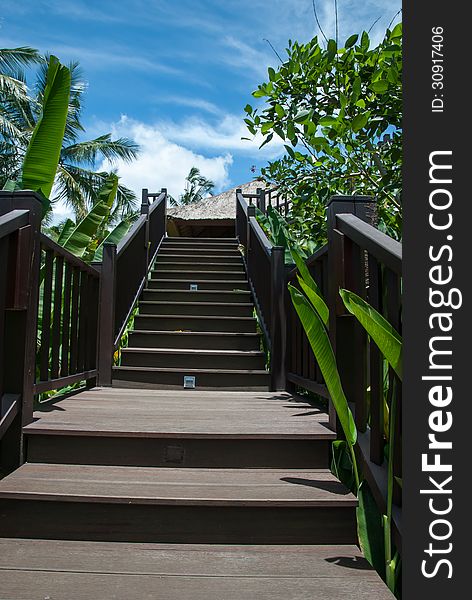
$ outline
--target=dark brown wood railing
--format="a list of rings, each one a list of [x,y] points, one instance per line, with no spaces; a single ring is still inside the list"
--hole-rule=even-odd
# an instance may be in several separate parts
[[[149,269],[158,251],[161,242],[165,235],[167,191],[163,189],[160,193],[151,193],[143,189],[141,215],[128,233],[117,246],[113,244],[104,244],[103,259],[101,268],[102,280],[100,296],[99,365],[99,384],[106,386],[111,385],[114,353],[119,347],[123,333],[146,283]],[[154,199],[153,203],[149,204],[150,197]]]
[[[285,300],[286,292],[285,279],[284,248],[273,245],[267,237],[257,221],[255,215],[255,207],[246,201],[251,195],[243,195],[240,189],[236,191],[236,234],[243,249],[245,264],[261,328],[265,337],[270,354],[271,390],[285,390],[285,338],[286,334],[285,319]]]
[[[292,302],[288,299],[286,308],[287,320],[287,331],[286,374],[288,388],[294,390],[298,387],[312,392],[328,400],[329,395],[319,368],[304,330]],[[327,297],[328,281],[328,246],[325,245],[306,260],[306,264],[312,276],[316,282],[323,296]],[[298,271],[295,267],[287,274],[287,282],[298,288]]]
[[[36,381],[32,391],[37,394],[67,386],[85,380],[89,386],[94,386],[97,374],[97,348],[98,302],[100,274],[98,270],[87,264],[41,233],[40,235],[41,269],[39,275],[38,333],[39,334],[38,365]]]
[[[47,391],[60,389],[77,382],[86,381],[88,385],[93,385],[97,375],[97,336],[98,298],[100,274],[97,270],[72,254],[41,233],[42,201],[33,191],[0,192],[0,304],[0,398],[1,402],[0,425],[0,460],[2,469],[8,471],[21,464],[23,457],[21,429],[33,419],[33,402],[36,395]]]
[[[401,334],[401,283],[402,253],[401,244],[383,233],[376,228],[376,204],[369,196],[334,196],[327,208],[328,232],[328,243],[307,259],[306,263],[330,309],[329,333],[344,389],[351,406],[359,433],[358,453],[364,467],[364,473],[380,507],[385,511],[386,502],[387,470],[384,453],[386,440],[384,412],[391,402],[392,394],[396,394],[398,410],[394,426],[394,474],[398,481],[401,477],[401,383],[391,368],[387,370],[387,385],[384,381],[384,360],[375,343],[371,343],[364,329],[346,309],[339,294],[339,288],[349,289],[365,299],[391,322]],[[294,392],[303,388],[328,400],[330,426],[340,433],[334,408],[318,365],[299,319],[289,297],[283,290],[288,282],[297,287],[297,268],[287,266],[283,285],[275,285],[272,259],[274,248],[254,218],[255,205],[265,213],[269,203],[286,216],[290,202],[274,202],[275,195],[259,189],[256,194],[243,194],[237,191],[237,235],[245,250],[247,269],[261,324],[269,343],[273,360],[273,347],[277,356],[285,356],[285,372],[276,361],[271,364],[272,376],[277,382],[275,389],[284,389]],[[400,521],[401,489],[395,482],[394,498],[393,529],[397,548],[401,549],[401,526]],[[285,299],[279,322],[273,320],[274,306],[280,297]],[[274,347],[274,336],[278,335],[278,342]]]

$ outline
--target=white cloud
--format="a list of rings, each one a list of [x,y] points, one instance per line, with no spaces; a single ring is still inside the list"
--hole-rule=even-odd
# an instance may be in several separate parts
[[[213,125],[202,119],[190,118],[178,123],[170,121],[147,124],[122,115],[119,122],[109,125],[101,124],[102,129],[111,131],[113,137],[127,136],[137,142],[142,147],[138,159],[129,164],[120,161],[112,165],[106,161],[99,168],[106,170],[116,167],[124,185],[128,186],[139,196],[141,188],[147,188],[154,191],[166,186],[171,195],[177,197],[183,191],[185,178],[192,166],[197,166],[204,175],[213,181],[217,192],[223,190],[231,185],[229,170],[235,153],[266,159],[274,158],[282,153],[281,140],[265,146],[263,150],[257,150],[262,138],[257,137],[251,141],[241,140],[241,137],[248,134],[240,118],[232,115],[226,115]]]
[[[120,121],[112,126],[112,136],[127,136],[136,141],[141,147],[141,152],[137,160],[129,164],[120,161],[112,166],[105,161],[100,168],[107,170],[115,166],[121,178],[122,183],[132,189],[139,196],[141,188],[147,188],[153,191],[157,191],[162,187],[166,187],[172,196],[177,197],[183,191],[185,178],[192,166],[198,167],[203,175],[212,180],[215,184],[216,188],[221,189],[229,184],[229,168],[233,161],[232,155],[227,152],[210,157],[206,157],[201,154],[171,140],[159,125],[151,125],[139,122],[123,116]]]

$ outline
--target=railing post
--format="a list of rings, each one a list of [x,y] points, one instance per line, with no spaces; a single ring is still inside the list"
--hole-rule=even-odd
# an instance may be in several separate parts
[[[285,300],[285,248],[280,246],[273,246],[271,254],[271,321],[270,325],[271,345],[271,391],[280,391],[286,389],[286,366],[285,362],[286,344],[286,323]]]
[[[262,188],[258,188],[256,189],[257,199],[257,206],[262,213],[266,214],[266,203],[265,192]]]
[[[116,254],[117,248],[115,244],[105,243],[103,253],[99,300],[99,349],[98,372],[98,386],[111,386],[112,382],[112,375],[114,348],[115,324],[115,300],[116,278]]]
[[[0,381],[0,406],[2,401],[1,394],[18,395],[20,399],[18,412],[1,441],[1,468],[6,472],[12,471],[24,461],[22,427],[30,423],[33,417],[34,387],[36,364],[37,320],[40,260],[40,233],[42,209],[41,202],[34,192],[28,191],[0,192],[0,215],[16,209],[28,210],[29,224],[17,230],[10,239],[7,264],[0,265],[7,294],[4,308],[4,332],[0,342],[3,346],[3,357],[0,351],[0,371],[3,371],[3,381]]]
[[[362,428],[363,417],[361,407],[365,406],[367,382],[366,377],[367,343],[365,332],[353,316],[348,313],[339,294],[339,289],[345,287],[362,296],[365,292],[365,279],[367,264],[363,254],[353,249],[352,245],[337,228],[337,214],[353,214],[372,225],[376,223],[376,202],[370,196],[333,196],[328,205],[327,216],[328,232],[328,303],[330,311],[329,332],[341,379],[348,401],[358,407],[356,418],[357,425]],[[333,404],[329,403],[329,422],[332,429],[339,431],[339,426]],[[358,284],[361,279],[364,285]]]
[[[239,194],[242,194],[242,189],[238,188],[235,193],[236,205],[236,213],[235,228],[235,232],[236,238],[237,238],[241,239],[240,230],[239,232],[240,218],[240,211],[238,197]]]
[[[252,205],[248,205],[247,218],[247,225],[246,223],[247,228],[246,237],[247,243],[246,241],[245,255],[248,271],[249,269],[250,245],[251,236],[250,233],[250,218],[255,217],[256,211],[255,207]]]
[[[148,189],[143,188],[142,192],[141,215],[146,215],[147,219],[145,229],[145,268],[146,273],[149,265],[149,241],[150,237],[149,230],[149,200]]]

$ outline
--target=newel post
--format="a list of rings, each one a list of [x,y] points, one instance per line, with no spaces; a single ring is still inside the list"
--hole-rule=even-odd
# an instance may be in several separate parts
[[[103,249],[103,255],[100,284],[99,305],[99,316],[98,383],[99,386],[111,386],[112,382],[112,375],[115,335],[115,301],[116,279],[116,254],[117,248],[115,244],[105,243]]]
[[[375,226],[377,218],[376,203],[371,196],[352,196],[333,196],[328,204],[327,215],[328,250],[328,294],[327,298],[330,312],[329,327],[330,340],[334,351],[344,391],[350,404],[357,407],[356,423],[361,430],[365,415],[361,414],[360,407],[365,407],[366,393],[367,338],[364,329],[345,308],[339,293],[339,288],[346,288],[365,298],[367,279],[367,263],[364,252],[356,246],[338,229],[337,216],[341,214],[353,214],[362,220]],[[329,402],[329,422],[332,429],[340,430],[333,404]]]
[[[22,464],[24,457],[22,428],[33,420],[33,409],[36,357],[38,297],[39,291],[40,254],[40,233],[42,213],[42,204],[40,198],[33,191],[19,191],[15,192],[0,192],[0,216],[14,210],[26,211],[25,224],[9,236],[0,239],[0,303],[4,298],[4,303],[0,310],[4,311],[3,320],[3,331],[0,331],[0,419],[16,404],[16,413],[0,444],[0,465],[4,472],[10,472]],[[0,314],[0,327],[3,318]]]
[[[146,215],[145,236],[145,271],[147,271],[149,264],[149,242],[150,238],[149,225],[149,200],[148,189],[143,188],[142,192],[141,215]]]
[[[286,293],[285,270],[285,248],[280,246],[273,246],[271,253],[271,321],[270,325],[271,347],[271,391],[281,391],[286,389],[286,324],[285,297]]]

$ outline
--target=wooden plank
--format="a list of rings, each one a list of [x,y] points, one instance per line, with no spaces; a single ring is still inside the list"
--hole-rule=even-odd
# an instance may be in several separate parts
[[[63,279],[63,272],[64,260],[62,256],[56,256],[55,261],[54,290],[53,319],[52,325],[51,348],[51,360],[50,379],[57,379],[59,374],[59,357],[61,333],[62,301]]]
[[[50,345],[51,323],[51,310],[53,267],[53,262],[54,256],[52,250],[46,250],[45,257],[44,278],[42,304],[42,322],[41,335],[40,358],[40,380],[49,380],[49,357]]]
[[[70,263],[66,262],[65,266],[64,281],[63,304],[63,318],[61,348],[61,366],[60,373],[61,377],[69,376],[69,346],[70,342],[71,298],[72,270]],[[74,314],[71,318],[75,318]]]
[[[73,269],[72,284],[72,289],[71,312],[73,316],[71,324],[70,339],[69,372],[71,374],[77,373],[78,369],[78,322],[79,306],[80,284],[80,271],[77,267]]]
[[[315,469],[304,471],[272,469],[195,469],[163,467],[128,467],[26,463],[0,482],[0,500],[52,500],[66,502],[83,502],[92,503],[181,506],[282,507],[357,507],[357,499],[326,469]]]
[[[95,388],[55,404],[58,410],[35,411],[35,421],[23,430],[28,433],[73,434],[101,435],[175,437],[182,436],[200,438],[217,436],[250,439],[277,438],[284,439],[333,439],[333,433],[325,427],[327,416],[311,404],[288,394],[223,392],[201,392],[193,389],[185,393],[168,391],[139,390],[139,402],[135,401],[137,391],[114,388]]]
[[[302,579],[325,577],[354,579],[377,579],[377,575],[363,557],[357,546],[344,545],[308,546],[259,545],[229,546],[225,545],[143,544],[66,541],[58,540],[26,540],[10,538],[0,540],[0,570],[43,571],[51,570],[55,572],[74,571],[78,573],[95,573],[174,576],[236,577],[243,574],[247,577],[264,577]]]
[[[384,418],[383,383],[383,360],[377,345],[371,341],[369,345],[370,359],[370,428],[371,432],[370,439],[370,460],[376,464],[381,465],[384,459],[384,436],[383,438]],[[369,283],[368,298],[369,302],[377,311],[382,312],[381,305],[381,286],[380,267],[375,257],[369,254],[368,264],[369,272]]]
[[[10,600],[30,598],[62,598],[66,597],[70,600],[88,600],[92,598],[113,598],[117,600],[128,600],[133,597],[142,600],[153,600],[158,597],[168,600],[204,600],[220,598],[227,600],[246,600],[251,597],[260,600],[270,600],[286,598],[324,598],[328,600],[353,600],[352,582],[344,578],[315,577],[307,579],[260,577],[249,578],[243,575],[236,577],[192,577],[154,576],[144,575],[138,576],[91,574],[68,572],[59,572],[51,576],[51,572],[11,571],[2,571],[2,588]],[[383,584],[370,578],[356,580],[355,588],[356,597],[368,600],[393,600],[393,596]]]
[[[87,300],[88,300],[88,294],[89,278],[86,272],[81,271],[80,288],[80,306],[78,314],[78,346],[77,369],[80,372],[85,371],[85,359],[86,345],[88,312],[89,308]]]
[[[80,381],[85,380],[96,377],[97,373],[96,369],[88,371],[82,372],[62,377],[37,382],[33,387],[34,393],[37,394],[67,386]]]

